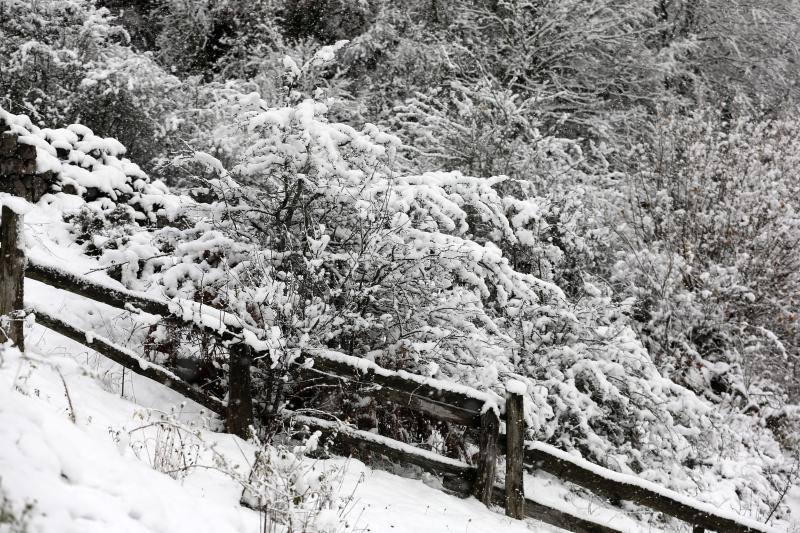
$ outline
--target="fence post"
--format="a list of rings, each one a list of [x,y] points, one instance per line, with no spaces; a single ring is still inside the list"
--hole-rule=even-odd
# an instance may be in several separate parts
[[[25,254],[22,245],[22,217],[6,206],[2,206],[0,217],[0,317],[4,318],[0,324],[0,342],[4,342],[10,339],[20,350],[24,351],[24,342],[23,321],[16,314],[23,309],[24,286]]]
[[[506,385],[506,462],[505,497],[506,515],[520,520],[525,517],[525,503],[523,473],[524,452],[523,447],[525,428],[523,395],[526,388],[525,384],[515,380],[510,380]]]
[[[239,342],[231,344],[229,349],[228,400],[226,426],[227,431],[246,439],[250,437],[250,428],[253,423],[253,411],[250,368],[252,361],[252,348],[244,343]]]
[[[484,504],[489,506],[492,500],[492,493],[495,479],[499,434],[499,418],[494,408],[488,408],[481,416],[481,424],[479,444],[480,448],[477,467],[477,472],[473,489],[473,495]]]
[[[24,351],[24,333],[22,317],[17,315],[23,310],[25,258],[22,230],[23,226],[23,216],[4,204],[0,213],[0,317],[5,317],[0,323],[0,343],[10,339],[19,349]],[[5,131],[0,134],[0,192],[34,201],[40,192],[39,180],[35,179],[36,161],[36,148],[31,145],[19,143],[17,135]],[[0,120],[0,129],[4,129],[5,123]]]

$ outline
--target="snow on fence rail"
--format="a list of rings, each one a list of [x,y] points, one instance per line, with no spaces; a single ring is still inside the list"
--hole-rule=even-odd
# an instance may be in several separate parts
[[[236,316],[221,310],[189,300],[175,299],[167,301],[156,298],[150,295],[117,287],[101,280],[89,278],[76,272],[72,272],[59,265],[53,264],[35,256],[28,258],[25,270],[25,277],[53,286],[114,307],[160,316],[177,318],[185,322],[194,324],[228,341],[239,337],[244,326],[242,321]]]
[[[722,511],[709,504],[703,503],[633,475],[625,474],[613,471],[572,455],[559,449],[541,442],[526,441],[524,454],[526,463],[537,469],[543,470],[560,479],[576,484],[613,501],[629,501],[653,509],[695,525],[695,531],[707,530],[722,532],[770,532],[774,530],[762,523],[737,516],[735,513]]]
[[[417,411],[421,411],[435,419],[471,427],[480,427],[482,414],[488,409],[493,409],[499,414],[504,406],[504,399],[495,393],[481,391],[461,385],[406,372],[389,370],[365,359],[329,350],[306,350],[294,362],[298,367],[312,371],[380,386],[367,394],[391,401]]]

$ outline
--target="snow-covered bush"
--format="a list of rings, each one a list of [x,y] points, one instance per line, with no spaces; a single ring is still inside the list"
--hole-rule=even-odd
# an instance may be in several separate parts
[[[448,89],[433,88],[428,94],[419,94],[394,109],[388,123],[405,142],[402,153],[410,160],[408,166],[414,169],[430,169],[459,170],[470,175],[480,176],[503,175],[519,177],[531,172],[552,170],[541,168],[547,149],[541,145],[550,142],[537,131],[539,124],[535,121],[536,103],[534,98],[524,98],[507,89],[502,89],[486,80],[473,87],[467,87],[454,81]]]
[[[243,3],[220,0],[205,1],[185,0],[168,0],[155,5],[141,6],[144,15],[152,22],[152,46],[157,61],[178,75],[197,75],[209,81],[215,78],[250,79],[256,76],[265,68],[269,68],[275,50],[283,48],[282,37],[278,31],[276,13],[279,5],[273,0],[259,0]]]
[[[12,112],[29,114],[35,120],[53,124],[80,122],[121,140],[146,164],[166,141],[166,119],[173,105],[168,95],[178,87],[178,80],[167,74],[155,64],[150,56],[136,53],[127,46],[128,36],[125,30],[114,21],[107,10],[85,0],[11,0],[0,5],[0,83],[0,106]]]
[[[782,391],[796,394],[798,350],[796,296],[800,259],[796,252],[800,221],[797,176],[800,166],[797,155],[800,131],[794,121],[757,122],[741,119],[729,124],[713,115],[666,121],[656,150],[643,150],[638,159],[640,166],[627,183],[627,204],[622,206],[617,232],[623,244],[611,277],[622,293],[638,298],[634,314],[653,356],[673,379],[711,397],[729,397],[743,408],[780,403]]]
[[[317,431],[306,438],[302,444],[294,445],[280,444],[276,446],[262,445],[258,451],[243,491],[242,503],[261,512],[262,533],[282,532],[291,533],[344,533],[356,531],[355,517],[349,517],[353,502],[351,497],[341,494],[343,467],[332,465],[310,457],[318,448],[321,434]]]
[[[203,446],[195,427],[180,422],[180,412],[165,413],[149,410],[136,413],[136,417],[142,419],[142,425],[127,431],[112,432],[112,436],[120,447],[128,445],[138,459],[147,463],[154,469],[178,480],[185,478],[193,468],[197,468]]]
[[[641,471],[660,462],[683,457],[700,431],[674,428],[707,427],[706,408],[688,392],[662,379],[628,326],[624,306],[616,305],[602,289],[580,286],[581,298],[571,303],[551,280],[560,279],[560,248],[552,242],[562,220],[551,215],[551,201],[531,195],[529,185],[504,178],[475,178],[449,172],[395,177],[391,170],[391,156],[397,141],[369,124],[362,131],[326,120],[326,104],[311,99],[283,107],[271,107],[254,94],[240,97],[238,122],[231,124],[227,137],[244,139],[240,163],[226,170],[219,160],[202,153],[193,157],[220,176],[204,185],[215,201],[194,207],[201,221],[189,230],[162,229],[146,246],[130,248],[125,254],[146,252],[147,266],[125,281],[144,288],[155,283],[169,294],[192,298],[199,292],[209,293],[214,304],[236,312],[262,332],[274,366],[279,367],[301,347],[321,345],[379,361],[383,365],[440,376],[483,388],[500,388],[504,378],[521,375],[531,386],[533,435],[576,449],[598,461],[621,460],[620,467]],[[178,263],[151,247],[169,235],[175,239],[170,255],[184,258]],[[101,260],[118,262],[118,251],[109,251]],[[501,193],[505,186],[518,191],[514,196]]]

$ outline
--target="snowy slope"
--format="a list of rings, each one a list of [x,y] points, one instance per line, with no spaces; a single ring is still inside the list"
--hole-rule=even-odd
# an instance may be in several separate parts
[[[27,328],[28,354],[22,357],[14,350],[5,350],[0,368],[0,490],[16,511],[31,502],[30,531],[55,532],[182,532],[259,532],[259,514],[238,505],[241,488],[226,474],[203,468],[193,468],[185,478],[179,481],[153,469],[146,458],[137,458],[134,448],[153,443],[154,434],[135,430],[160,412],[179,411],[179,419],[208,428],[216,425],[200,407],[184,399],[165,387],[126,371],[124,397],[122,393],[122,368],[86,348],[34,324]],[[331,459],[330,467],[345,467],[340,493],[354,496],[348,515],[362,531],[423,532],[554,531],[535,521],[514,521],[503,516],[502,509],[488,510],[475,500],[452,497],[420,481],[369,468],[356,459]],[[26,297],[73,322],[105,333],[103,325],[124,320],[119,311],[31,281],[26,281]],[[573,496],[562,486],[547,477],[527,480],[528,495],[540,501],[600,520],[626,531],[641,531],[646,529],[626,515]],[[202,441],[248,471],[256,448],[234,436],[202,429]],[[211,464],[211,458],[202,454],[198,464]]]
[[[36,325],[28,329],[29,355],[22,357],[15,351],[6,349],[0,369],[0,469],[3,493],[17,511],[26,503],[33,503],[30,531],[57,532],[179,532],[183,531],[256,532],[259,526],[258,514],[238,505],[241,489],[224,474],[203,469],[194,470],[181,482],[156,471],[133,454],[136,436],[116,442],[115,436],[142,425],[148,414],[146,407],[169,411],[184,400],[162,386],[126,372],[125,398],[120,397],[121,368],[72,342]],[[342,493],[356,495],[351,514],[366,531],[418,532],[423,531],[530,531],[527,524],[488,510],[473,499],[465,500],[451,497],[419,481],[371,470],[359,461],[339,459],[332,462],[346,465]],[[112,318],[109,312],[90,302],[67,301],[64,294],[28,281],[28,294],[71,319],[92,307],[98,307],[95,317]],[[255,448],[233,436],[203,430],[203,439],[232,460],[245,465],[251,462]],[[204,416],[200,407],[189,403],[181,411],[183,420],[201,421]]]
[[[92,365],[80,364],[80,350],[51,334],[43,334],[26,360],[7,353],[0,370],[0,466],[2,489],[17,509],[27,502],[34,503],[31,531],[118,532],[258,532],[259,515],[238,505],[241,490],[224,474],[197,469],[181,482],[157,471],[135,457],[127,442],[116,443],[111,434],[138,426],[143,412],[140,404],[106,391],[97,378],[108,373],[90,374]],[[348,460],[342,493],[356,492],[352,514],[361,514],[358,524],[370,531],[418,532],[423,531],[528,531],[527,525],[487,510],[476,501],[450,497],[418,481],[371,470],[358,461]],[[181,400],[158,386],[136,378],[128,388],[141,402],[167,410]],[[253,448],[235,437],[204,431],[204,440],[216,443],[220,451],[243,464],[252,460]],[[199,415],[197,406],[184,409],[186,419]],[[64,390],[69,390],[71,410]],[[69,420],[74,410],[76,423]]]

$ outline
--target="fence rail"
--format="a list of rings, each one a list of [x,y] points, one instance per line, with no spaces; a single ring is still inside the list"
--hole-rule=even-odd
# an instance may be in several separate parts
[[[114,344],[102,337],[74,326],[56,317],[29,302],[26,307],[34,312],[37,323],[42,325],[105,356],[109,359],[134,372],[166,386],[199,404],[222,416],[226,415],[226,403],[202,390],[186,382],[170,371],[161,366],[145,360],[129,350]]]
[[[404,372],[391,371],[359,358],[330,351],[305,351],[293,362],[300,371],[326,374],[344,380],[372,384],[370,395],[425,414],[434,419],[478,429],[480,450],[475,467],[403,443],[336,423],[298,415],[296,420],[310,427],[334,434],[339,445],[368,450],[443,476],[444,488],[462,495],[472,494],[485,504],[502,504],[508,515],[517,518],[529,516],[574,532],[613,532],[617,529],[545,505],[524,496],[523,469],[540,470],[614,501],[628,500],[692,524],[696,533],[709,529],[721,532],[769,532],[770,527],[725,513],[635,477],[623,475],[579,459],[541,443],[523,441],[524,429],[522,395],[509,389],[505,398],[460,386]],[[138,374],[158,382],[224,417],[227,431],[246,437],[252,422],[251,364],[258,355],[245,339],[256,333],[233,314],[194,302],[174,300],[166,301],[141,293],[111,286],[45,263],[15,252],[23,218],[4,206],[0,223],[0,315],[14,316],[10,339],[22,347],[21,321],[23,276],[113,307],[176,319],[204,330],[220,339],[229,351],[228,397],[226,402],[185,381],[167,369],[147,361],[127,349],[72,325],[34,305],[32,310],[41,324],[90,348]],[[18,184],[28,191],[14,193],[35,201],[39,187],[27,186],[36,166],[24,144],[16,152],[3,155],[0,182]],[[506,486],[494,485],[497,456],[506,453]],[[505,419],[506,435],[499,434],[501,419]]]
[[[314,363],[308,370],[378,386],[370,394],[378,398],[384,399],[424,413],[434,419],[470,427],[480,427],[482,413],[486,404],[502,404],[502,399],[476,390],[465,391],[466,387],[453,387],[453,384],[404,372],[392,371],[360,358],[323,350],[305,351],[294,363],[302,368],[310,361]]]

